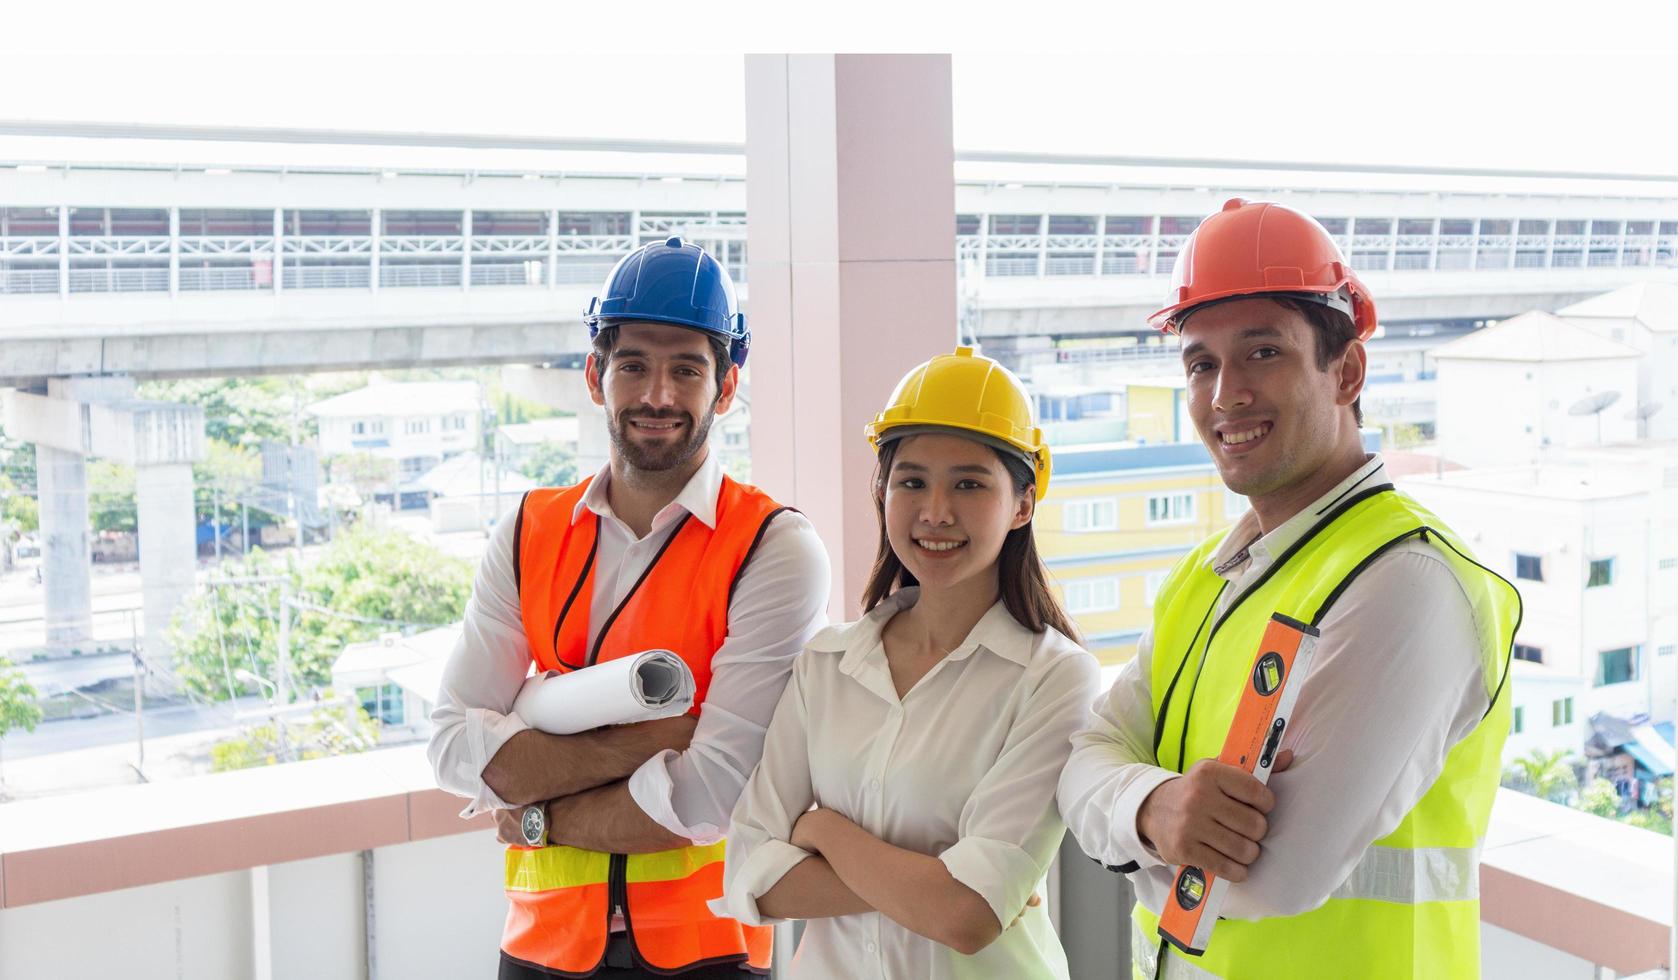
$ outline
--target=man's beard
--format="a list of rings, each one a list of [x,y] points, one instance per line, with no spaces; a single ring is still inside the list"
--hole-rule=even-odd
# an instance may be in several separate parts
[[[632,468],[644,472],[663,472],[679,467],[693,458],[706,444],[709,432],[715,418],[715,409],[711,408],[696,425],[691,416],[684,412],[625,411],[616,416],[608,416],[608,431],[611,442],[619,457]],[[630,424],[631,419],[680,421],[688,424],[690,435],[686,441],[650,446],[634,440]]]

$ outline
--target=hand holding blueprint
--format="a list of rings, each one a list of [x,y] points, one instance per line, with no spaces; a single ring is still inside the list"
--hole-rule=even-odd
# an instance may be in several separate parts
[[[687,712],[693,705],[696,684],[686,663],[669,650],[651,650],[568,672],[549,671],[528,677],[514,703],[514,712],[529,725],[550,734],[572,734],[604,726],[673,717]]]

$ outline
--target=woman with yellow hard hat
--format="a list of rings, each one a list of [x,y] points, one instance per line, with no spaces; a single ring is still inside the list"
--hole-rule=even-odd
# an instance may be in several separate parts
[[[1098,665],[1077,643],[1036,551],[1031,520],[1048,486],[1051,458],[1021,382],[997,363],[964,347],[912,369],[866,431],[878,460],[873,490],[881,541],[859,621],[826,629],[805,648],[770,725],[762,758],[732,816],[719,912],[753,924],[792,918],[808,920],[791,972],[796,978],[1067,978],[1068,963],[1037,896],[1065,829],[1053,799],[1058,777],[1098,689]]]

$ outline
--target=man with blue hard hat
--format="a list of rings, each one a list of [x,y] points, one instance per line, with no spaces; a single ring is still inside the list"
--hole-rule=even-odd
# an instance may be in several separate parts
[[[766,729],[800,649],[824,624],[831,568],[809,520],[723,473],[707,442],[712,421],[732,405],[751,339],[727,271],[701,248],[674,237],[643,246],[618,263],[585,317],[593,344],[584,371],[591,399],[604,408],[611,446],[606,467],[572,487],[534,489],[496,529],[477,576],[460,640],[445,669],[429,752],[440,786],[471,800],[463,816],[494,809],[504,843],[509,913],[501,944],[502,980],[560,976],[730,978],[768,973],[771,930],[713,916],[706,903],[722,894],[723,835],[733,806],[760,756]],[[561,736],[530,729],[512,710],[529,670],[574,670],[650,649],[670,650],[687,662],[695,681],[695,710],[688,715]]]

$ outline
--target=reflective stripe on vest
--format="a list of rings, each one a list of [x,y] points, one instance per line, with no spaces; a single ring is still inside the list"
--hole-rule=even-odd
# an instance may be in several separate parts
[[[714,529],[689,514],[672,530],[654,560],[589,641],[599,517],[586,510],[572,520],[590,481],[569,488],[536,490],[527,495],[519,510],[515,562],[523,625],[537,667],[567,671],[660,647],[681,656],[694,675],[696,711],[701,710],[709,687],[711,658],[727,637],[729,602],[737,579],[780,507],[763,493],[724,477],[717,501]],[[771,953],[771,927],[749,927],[711,914],[707,901],[720,897],[725,844],[721,842],[649,854],[613,855],[566,846],[508,849],[504,868],[509,911],[501,948],[509,958],[561,976],[588,976],[600,968],[613,913],[622,914],[637,960],[657,972],[676,972],[696,965],[743,963],[767,971]]]
[[[539,849],[516,847],[507,849],[505,887],[509,891],[537,892],[609,882],[610,854],[563,846],[553,846]],[[708,865],[724,859],[725,842],[720,842],[655,853],[629,855],[626,867],[626,883],[631,884],[685,879]]]
[[[1488,706],[1479,724],[1447,753],[1441,773],[1395,828],[1369,846],[1347,878],[1319,907],[1297,915],[1256,920],[1219,920],[1204,955],[1183,966],[1231,980],[1285,980],[1305,976],[1413,977],[1477,975],[1479,965],[1478,856],[1501,772],[1501,747],[1509,729],[1508,662],[1521,605],[1513,586],[1477,563],[1436,517],[1387,485],[1358,494],[1343,503],[1218,613],[1227,583],[1208,566],[1224,535],[1209,539],[1178,563],[1156,597],[1152,690],[1158,765],[1180,771],[1219,752],[1252,657],[1252,647],[1273,611],[1318,625],[1349,582],[1380,555],[1406,540],[1426,542],[1452,571],[1472,609]],[[1158,956],[1157,917],[1138,902],[1132,918],[1141,935],[1154,937],[1146,956]],[[1185,957],[1168,950],[1165,976],[1172,976]]]
[[[1406,904],[1452,901],[1476,901],[1479,897],[1479,846],[1464,848],[1396,848],[1371,845],[1365,852],[1348,878],[1332,895],[1332,899],[1364,899]]]

